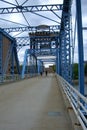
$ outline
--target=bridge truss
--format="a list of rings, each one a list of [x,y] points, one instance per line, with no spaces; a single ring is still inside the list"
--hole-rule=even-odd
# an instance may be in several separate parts
[[[43,69],[44,62],[52,62],[56,64],[56,73],[60,75],[66,80],[70,83],[72,83],[72,57],[71,52],[72,48],[71,37],[71,26],[70,22],[71,18],[71,10],[72,0],[64,0],[62,4],[43,5],[29,6],[25,6],[23,5],[27,2],[26,1],[22,4],[20,6],[16,0],[16,4],[13,4],[9,2],[5,1],[3,1],[11,5],[13,7],[8,7],[0,8],[0,13],[1,15],[14,14],[21,13],[23,16],[27,24],[27,27],[26,25],[17,27],[9,27],[5,28],[5,27],[2,29],[10,34],[15,32],[19,32],[19,33],[23,32],[27,32],[28,34],[28,36],[15,37],[15,38],[17,42],[17,49],[18,51],[25,46],[29,47],[26,50],[24,55],[23,68],[21,73],[23,79],[25,76],[25,74],[29,73],[33,74],[35,73],[39,73],[44,70]],[[84,86],[83,59],[83,50],[82,33],[81,13],[81,4],[79,4],[79,0],[76,1],[76,6],[77,12],[80,11],[80,13],[77,13],[77,17],[78,33],[79,37],[78,38],[79,43],[82,43],[78,45],[79,47],[79,66],[80,90],[81,93],[84,93]],[[38,16],[49,20],[56,23],[56,25],[48,25],[34,26],[30,26],[30,25],[26,18],[24,13],[31,13]],[[38,13],[39,12],[50,12],[54,14],[57,18],[57,20],[55,20],[53,19]],[[57,13],[59,12],[57,11],[62,11],[61,16],[61,18]],[[53,57],[51,58],[49,58],[51,56]],[[43,57],[45,57],[45,60],[44,59]],[[48,58],[47,60],[46,57],[48,57]],[[59,18],[59,23],[58,21]],[[79,18],[79,22],[78,20]],[[1,61],[0,63],[1,65]]]

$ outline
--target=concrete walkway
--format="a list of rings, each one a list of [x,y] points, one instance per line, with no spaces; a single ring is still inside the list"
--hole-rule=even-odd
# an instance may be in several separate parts
[[[49,75],[46,77],[38,77],[26,80],[19,82],[9,84],[0,86],[0,130],[71,130],[71,125],[70,120],[66,111],[62,96],[59,88],[57,84],[56,79],[54,75]]]

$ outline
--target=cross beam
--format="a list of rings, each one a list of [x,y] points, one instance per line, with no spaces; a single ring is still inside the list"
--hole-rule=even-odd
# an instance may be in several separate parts
[[[0,14],[4,14],[13,13],[19,13],[24,12],[22,13],[28,12],[32,12],[45,11],[56,11],[64,9],[63,8],[63,4],[56,4],[52,5],[43,5],[29,6],[23,6],[19,5],[21,6],[12,7],[4,8],[0,8]]]
[[[37,26],[27,26],[25,27],[17,27],[7,28],[3,28],[4,30],[5,31],[9,33],[11,32],[15,32],[24,31],[22,32],[26,31],[31,32],[35,32],[39,29],[38,28]],[[60,25],[49,25],[51,26],[47,26],[49,27],[48,30],[52,32],[60,30]]]

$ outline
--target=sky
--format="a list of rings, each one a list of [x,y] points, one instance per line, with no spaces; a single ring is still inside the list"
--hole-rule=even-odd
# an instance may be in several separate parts
[[[82,27],[87,27],[87,12],[86,14],[87,6],[87,0],[81,0],[81,5],[82,9],[81,7],[82,11]],[[83,40],[84,54],[84,60],[87,61],[87,30],[83,30]],[[76,6],[75,0],[73,0],[72,9],[72,21],[73,27],[72,25],[73,29],[73,38],[74,40],[74,32],[75,24],[76,14],[76,10],[75,6]],[[74,57],[74,62],[78,62],[78,48],[77,35],[75,37],[76,37],[75,44]],[[77,29],[76,30],[77,32]]]
[[[31,26],[37,26],[42,24],[51,25],[59,25],[57,24],[59,23],[55,22],[42,18],[41,17],[29,12],[30,13],[24,13],[24,15],[26,18],[28,22],[26,22],[25,18],[24,20],[23,14],[6,14],[0,15],[0,26],[1,28],[12,27],[16,27],[21,26],[21,25],[6,21],[4,20],[9,20],[15,22],[23,24],[27,26],[28,26],[28,24]],[[22,6],[33,5],[40,5],[45,4],[43,5],[54,4],[62,4],[63,2],[63,0],[27,0],[27,2]],[[0,0],[0,6],[1,4],[0,8],[7,7],[14,7],[15,5],[19,5],[23,4],[26,0],[4,0],[6,1],[12,3],[10,4],[2,2],[3,0]],[[87,0],[81,0],[82,2],[82,19],[83,27],[87,27]],[[83,30],[83,35],[84,51],[84,60],[87,60],[87,30]],[[74,36],[75,18],[76,11],[75,10],[75,1],[77,0],[73,0],[72,7],[72,25],[73,31],[72,29],[73,38],[74,40]],[[38,13],[45,16],[53,19],[59,22],[60,22],[60,19],[51,12],[36,12]],[[74,58],[74,62],[78,62],[78,51],[77,36],[76,37],[75,45]],[[19,56],[22,62],[23,62],[24,52],[26,48],[27,48],[29,47],[25,47],[19,51]],[[24,32],[19,35],[16,36],[28,36],[28,32]],[[61,11],[56,11],[56,12],[60,17],[61,15]],[[12,36],[14,36],[19,33],[11,33]]]

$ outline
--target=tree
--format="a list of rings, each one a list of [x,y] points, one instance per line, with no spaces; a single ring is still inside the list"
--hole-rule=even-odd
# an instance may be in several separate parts
[[[85,64],[85,76],[87,76],[87,64]]]
[[[78,79],[78,64],[76,62],[73,66],[73,79]]]

